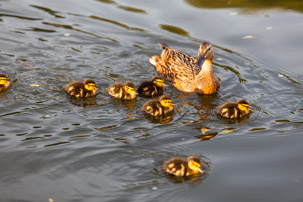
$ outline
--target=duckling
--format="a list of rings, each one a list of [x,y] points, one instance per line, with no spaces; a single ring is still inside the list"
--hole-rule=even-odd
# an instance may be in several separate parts
[[[145,103],[141,108],[141,112],[142,111],[147,114],[154,116],[158,116],[165,115],[173,111],[173,106],[176,104],[172,104],[172,101],[170,97],[166,95],[162,95],[159,99],[150,100]]]
[[[153,79],[149,81],[145,81],[140,84],[137,90],[138,94],[146,97],[151,98],[155,96],[162,95],[165,90],[166,90],[164,86],[164,82],[162,78],[158,76],[155,76],[151,78]]]
[[[162,168],[166,173],[177,176],[190,176],[199,173],[203,174],[204,172],[201,168],[201,161],[198,156],[190,156],[186,159],[177,157],[173,158],[170,159],[163,164]]]
[[[12,82],[7,81],[7,76],[3,74],[0,74],[0,92],[7,90],[11,83]]]
[[[135,98],[137,94],[135,90],[135,86],[132,82],[128,81],[124,83],[119,82],[115,82],[115,83],[109,86],[108,91],[108,92],[112,97],[117,98],[130,100]]]
[[[83,81],[74,81],[65,86],[64,87],[65,92],[68,94],[77,98],[82,98],[95,96],[96,94],[96,90],[97,90],[95,82],[91,79],[88,78]]]
[[[214,72],[212,66],[212,60],[214,56],[214,51],[212,45],[208,42],[202,42],[198,51],[198,59],[171,48],[164,44],[159,44],[163,49],[161,54],[157,56],[151,56],[149,59],[150,63],[154,65],[156,70],[158,71],[167,82],[171,84],[179,90],[185,92],[195,92],[201,94],[212,94],[218,91],[220,87],[220,80]]]
[[[248,114],[252,111],[249,107],[249,106],[248,102],[243,99],[239,99],[235,102],[237,103],[229,102],[229,101],[224,103],[217,108],[216,113],[222,116],[223,117],[231,119],[236,118],[242,117]]]

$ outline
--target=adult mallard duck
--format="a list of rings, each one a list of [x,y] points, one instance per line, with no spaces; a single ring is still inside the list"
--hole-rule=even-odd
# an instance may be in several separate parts
[[[142,82],[137,89],[138,94],[145,97],[151,98],[157,96],[162,95],[165,90],[166,90],[164,86],[164,82],[162,78],[158,76],[154,76],[153,78],[152,76],[152,80]]]
[[[130,100],[135,98],[137,94],[135,90],[135,86],[132,82],[128,81],[124,83],[119,82],[115,82],[115,83],[109,86],[108,91],[108,92],[112,97],[117,98]]]
[[[173,106],[176,104],[172,104],[172,101],[170,97],[166,95],[162,95],[159,99],[150,100],[148,101],[142,106],[141,111],[142,111],[146,114],[153,116],[158,116],[165,115],[173,111]]]
[[[156,70],[159,72],[166,81],[172,84],[179,90],[185,92],[195,92],[201,94],[212,94],[216,92],[220,87],[220,80],[213,71],[212,64],[212,60],[214,56],[214,51],[212,45],[208,42],[203,42],[200,46],[198,53],[198,59],[171,48],[164,44],[160,44],[163,49],[161,54],[157,56],[151,56],[149,59],[150,63],[154,65]]]
[[[83,81],[74,81],[65,86],[64,87],[65,92],[68,94],[77,98],[82,98],[94,96],[96,95],[96,90],[97,90],[95,82],[91,79],[88,78]]]
[[[3,74],[0,74],[0,92],[7,90],[11,83],[12,82],[7,81],[7,76]]]
[[[162,168],[166,173],[177,176],[189,176],[200,173],[203,174],[204,172],[201,168],[201,161],[198,156],[190,156],[186,159],[180,158],[178,157],[172,158],[167,161],[163,164]]]
[[[231,119],[235,118],[239,118],[244,116],[248,114],[252,111],[249,107],[249,106],[248,102],[243,99],[240,99],[235,102],[237,103],[232,102],[228,102],[230,101],[224,103],[217,108],[216,113],[222,116],[223,117]]]

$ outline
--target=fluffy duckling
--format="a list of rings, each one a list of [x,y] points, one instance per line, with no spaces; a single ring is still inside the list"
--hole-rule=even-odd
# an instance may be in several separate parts
[[[137,90],[138,94],[146,97],[151,98],[155,96],[162,95],[165,90],[166,90],[164,86],[164,81],[161,77],[157,76],[152,77],[152,80],[148,81],[145,81],[140,84]]]
[[[97,90],[95,82],[91,79],[88,78],[83,81],[75,81],[70,83],[64,87],[65,92],[68,94],[77,98],[82,98],[94,96],[96,95],[96,90]]]
[[[163,47],[162,53],[156,56],[151,56],[149,59],[150,63],[154,65],[156,70],[158,71],[167,82],[173,85],[179,90],[185,92],[195,92],[201,94],[212,94],[218,91],[220,87],[220,80],[214,72],[212,66],[212,60],[214,56],[214,51],[212,45],[208,42],[203,42],[200,46],[197,59],[193,57],[171,48],[164,44],[159,44]]]
[[[135,90],[135,86],[132,82],[128,81],[124,83],[119,82],[115,82],[115,83],[109,86],[108,91],[108,92],[112,97],[117,98],[123,99],[130,100],[135,98],[137,94]]]
[[[169,113],[173,110],[173,106],[176,104],[172,104],[172,101],[170,97],[166,95],[162,95],[159,99],[150,100],[145,103],[141,108],[141,112],[142,111],[147,114],[154,116],[158,116],[165,115]]]
[[[215,112],[223,117],[231,119],[236,118],[242,117],[248,114],[252,111],[249,107],[249,106],[248,102],[243,99],[240,99],[235,102],[237,103],[230,102],[226,102],[219,106],[217,110]]]
[[[177,157],[173,158],[170,159],[163,164],[162,168],[166,173],[177,176],[190,176],[199,173],[203,174],[204,172],[201,168],[201,161],[198,156],[190,156],[186,159]]]
[[[11,83],[12,82],[7,81],[7,76],[3,74],[0,74],[0,92],[7,90]]]

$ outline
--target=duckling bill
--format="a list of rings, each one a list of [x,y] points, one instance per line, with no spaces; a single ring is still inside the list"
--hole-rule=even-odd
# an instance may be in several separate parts
[[[147,97],[148,98],[152,98],[161,95],[163,95],[163,92],[165,92],[164,81],[161,77],[157,76],[154,76],[152,79],[152,80],[142,82],[137,89],[138,94],[141,96]]]
[[[216,113],[222,116],[223,117],[230,119],[239,118],[247,115],[252,111],[249,107],[249,103],[243,99],[240,99],[235,102],[237,103],[232,102],[228,102],[230,101],[224,103],[217,108]]]
[[[113,97],[115,98],[124,99],[128,100],[133,99],[135,98],[137,94],[135,90],[135,86],[132,82],[128,81],[124,83],[118,82],[113,83],[115,84],[110,85],[108,89],[108,93]]]
[[[190,156],[186,159],[177,157],[173,158],[170,159],[163,164],[162,169],[167,173],[176,176],[180,177],[183,176],[189,176],[194,175],[199,173],[203,174],[204,172],[201,168],[201,161],[198,156]]]
[[[74,81],[65,86],[64,87],[65,92],[71,96],[73,96],[77,98],[82,98],[91,97],[96,95],[96,90],[97,90],[95,82],[91,79],[88,78],[83,81]]]
[[[2,92],[6,90],[7,90],[11,83],[11,81],[10,83],[7,79],[7,76],[3,74],[0,74],[0,92]]]
[[[172,104],[172,101],[170,97],[166,95],[162,95],[159,99],[150,100],[145,103],[141,108],[141,112],[142,111],[146,114],[153,116],[158,116],[165,115],[173,111],[173,106],[176,104]]]

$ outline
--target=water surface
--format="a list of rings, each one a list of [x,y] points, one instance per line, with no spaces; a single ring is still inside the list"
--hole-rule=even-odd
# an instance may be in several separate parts
[[[250,201],[303,201],[303,162],[302,158],[303,130],[302,50],[303,8],[301,1],[271,1],[271,4],[261,1],[240,2],[210,1],[172,0],[161,1],[107,0],[73,1],[69,0],[55,1],[15,1],[1,1],[0,16],[1,72],[7,74],[10,80],[17,80],[10,90],[0,96],[0,163],[1,201],[47,201],[51,198],[55,201]],[[214,70],[221,79],[222,87],[218,93],[210,96],[187,94],[178,91],[171,86],[167,87],[167,93],[179,107],[173,117],[162,120],[149,120],[139,111],[146,99],[140,97],[130,102],[111,99],[106,92],[107,87],[115,81],[131,80],[137,85],[142,81],[150,78],[157,73],[148,61],[149,56],[160,53],[161,49],[156,43],[161,42],[195,56],[200,43],[206,39],[215,46]],[[160,169],[163,162],[173,156],[187,156],[193,154],[200,155],[204,163],[205,174],[198,178],[182,180],[167,176]],[[87,77],[94,79],[101,90],[95,99],[80,101],[70,99],[61,88],[65,83]],[[255,111],[248,117],[240,120],[226,120],[215,115],[215,108],[226,100],[234,101],[239,98],[245,98]]]

